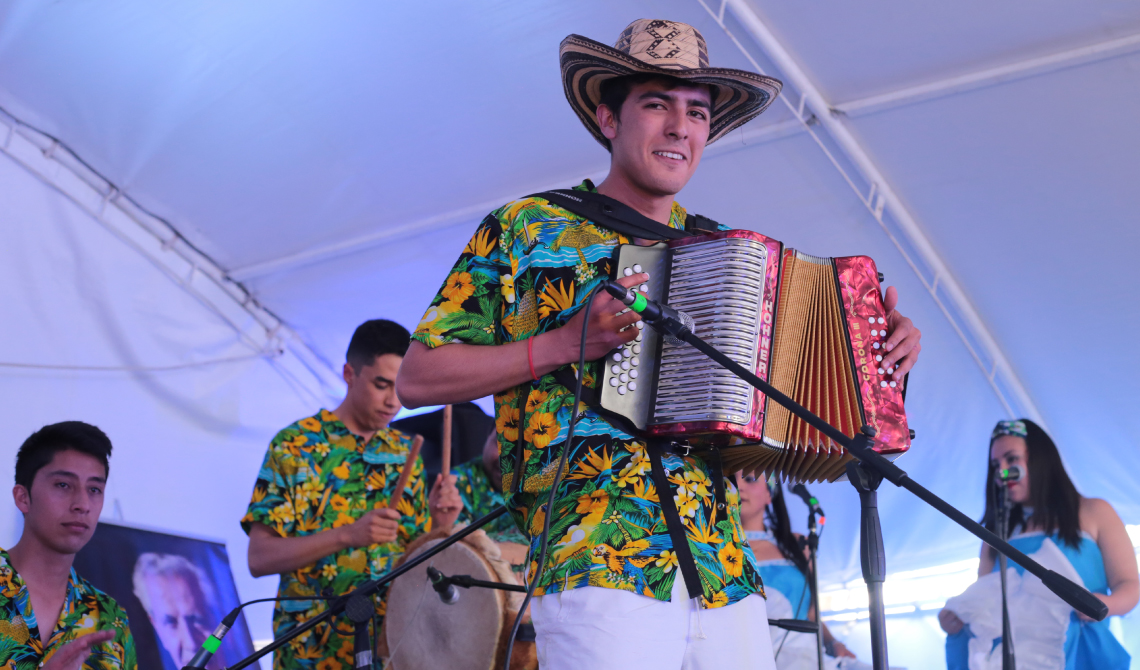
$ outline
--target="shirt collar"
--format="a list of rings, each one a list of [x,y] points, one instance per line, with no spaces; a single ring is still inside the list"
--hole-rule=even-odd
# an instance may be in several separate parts
[[[399,442],[398,438],[393,440],[395,430],[388,426],[377,431],[367,443],[362,445],[360,437],[350,431],[347,427],[333,412],[323,408],[314,418],[321,422],[323,431],[327,434],[352,437],[360,451],[376,450],[386,445],[391,450],[394,442]]]
[[[687,218],[687,212],[675,199],[672,204],[669,226],[675,229],[682,230],[685,228],[685,222]],[[582,183],[574,187],[573,190],[593,192],[597,194],[597,188],[590,179],[584,179]]]

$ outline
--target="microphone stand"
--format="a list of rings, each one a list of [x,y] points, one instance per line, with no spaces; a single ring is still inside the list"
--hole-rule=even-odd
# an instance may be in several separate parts
[[[907,490],[1042,580],[1046,587],[1075,609],[1098,621],[1107,617],[1107,606],[1087,590],[1055,572],[1047,569],[910,478],[907,473],[870,447],[875,431],[871,426],[863,426],[858,436],[849,437],[698,337],[678,319],[668,314],[676,310],[657,304],[658,314],[646,313],[646,302],[630,306],[659,331],[687,343],[756,388],[841,446],[855,459],[847,464],[847,472],[861,499],[861,560],[864,579],[868,586],[873,668],[877,670],[888,670],[887,648],[882,584],[885,579],[885,559],[877,507],[876,489],[883,478]],[[615,288],[606,287],[616,298],[626,294],[626,288],[610,281]]]
[[[249,667],[262,657],[289,643],[293,639],[340,614],[350,607],[362,613],[363,607],[356,608],[361,601],[367,603],[369,619],[374,609],[372,598],[382,586],[401,576],[507,512],[506,506],[501,506],[438,543],[415,558],[386,573],[382,576],[364,583],[350,592],[335,599],[324,612],[302,623],[266,646],[225,669],[238,670]],[[360,625],[353,616],[353,611],[348,611],[349,616],[355,624]],[[360,666],[361,655],[356,658],[358,668],[368,666]]]
[[[815,612],[816,625],[817,657],[819,670],[823,670],[824,645],[823,640],[823,628],[819,601],[818,584],[817,553],[819,538],[816,520],[817,512],[816,507],[809,507],[808,528],[809,532],[806,542],[809,550],[810,582],[812,606]]]
[[[999,554],[998,558],[999,562],[1002,609],[1002,670],[1015,670],[1016,666],[1007,599],[1007,578],[1006,574],[1007,560],[1005,555]],[[1002,540],[1007,540],[1009,535],[1010,502],[1005,482],[996,481],[999,522],[998,527],[999,535]]]

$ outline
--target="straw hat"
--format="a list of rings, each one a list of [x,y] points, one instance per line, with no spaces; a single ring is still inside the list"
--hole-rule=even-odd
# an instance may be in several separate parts
[[[713,95],[708,145],[763,112],[775,99],[782,87],[782,82],[773,78],[741,70],[709,67],[706,42],[699,31],[684,23],[662,20],[639,19],[626,27],[613,48],[578,35],[569,35],[560,44],[560,62],[566,96],[581,121],[600,143],[609,148],[609,142],[600,131],[595,112],[600,100],[602,82],[615,77],[645,73],[662,75],[713,86]]]

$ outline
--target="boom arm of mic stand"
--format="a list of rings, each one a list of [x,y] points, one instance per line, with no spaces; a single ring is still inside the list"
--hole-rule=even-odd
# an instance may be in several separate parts
[[[415,559],[405,562],[397,568],[376,579],[366,582],[351,592],[342,596],[332,603],[326,611],[315,617],[306,621],[234,665],[225,670],[240,670],[248,667],[264,656],[287,644],[293,639],[322,623],[343,612],[349,599],[354,596],[372,596],[385,584],[406,573],[485,525],[506,513],[508,508],[501,506],[470,524],[419,555]]]
[[[869,447],[864,447],[796,402],[686,329],[675,335],[741,378],[848,450],[864,466],[871,469],[894,485],[904,488],[1042,580],[1046,587],[1078,611],[1098,621],[1102,620],[1109,614],[1107,605],[1085,589],[1057,573],[1044,567],[922,486],[910,479],[906,472]]]

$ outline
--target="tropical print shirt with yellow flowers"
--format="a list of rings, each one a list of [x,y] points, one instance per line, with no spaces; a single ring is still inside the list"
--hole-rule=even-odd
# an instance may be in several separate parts
[[[268,526],[284,537],[305,536],[350,524],[370,510],[388,506],[411,445],[411,437],[392,428],[379,430],[366,445],[361,443],[333,413],[322,409],[317,415],[300,420],[276,434],[267,452],[242,525],[247,534],[254,522]],[[317,563],[280,576],[278,597],[340,594],[393,568],[408,542],[431,528],[421,459],[417,457],[411,477],[396,507],[401,515],[397,542],[347,549],[321,559]],[[273,667],[278,670],[339,670],[353,667],[353,626],[343,616],[336,621],[335,630],[320,625],[275,652]],[[277,603],[274,612],[274,634],[276,638],[326,609],[323,601],[286,601]],[[378,616],[384,615],[383,592],[377,599]]]
[[[487,216],[468,243],[412,337],[431,348],[455,342],[487,346],[519,341],[565,325],[599,283],[610,278],[614,247],[630,242],[626,237],[581,218],[540,198],[526,198],[506,205]],[[578,420],[567,472],[552,511],[549,559],[535,590],[536,596],[586,586],[609,587],[668,601],[679,571],[677,557],[662,513],[644,442],[618,429],[589,409]],[[522,492],[508,496],[508,505],[517,524],[530,538],[532,560],[527,572],[533,580],[549,490],[564,446],[574,394],[550,376],[494,395],[504,489],[508,491],[519,467],[514,461],[514,446],[521,429],[524,439]],[[665,455],[663,462],[702,583],[702,606],[716,608],[763,591],[754,558],[740,526],[737,492],[727,481],[727,508],[718,512],[709,467],[698,456]],[[669,225],[683,229],[686,212],[675,202]],[[592,388],[599,367],[596,361],[585,370],[584,383]],[[595,190],[587,179],[576,190]],[[518,393],[527,393],[521,404]]]
[[[0,549],[0,670],[35,670],[68,643],[83,636],[106,630],[114,631],[115,635],[110,641],[93,646],[89,657],[81,667],[85,670],[137,670],[136,652],[126,613],[111,597],[94,587],[71,569],[64,606],[48,640],[44,641],[33,610],[27,586],[11,564],[8,553]]]

